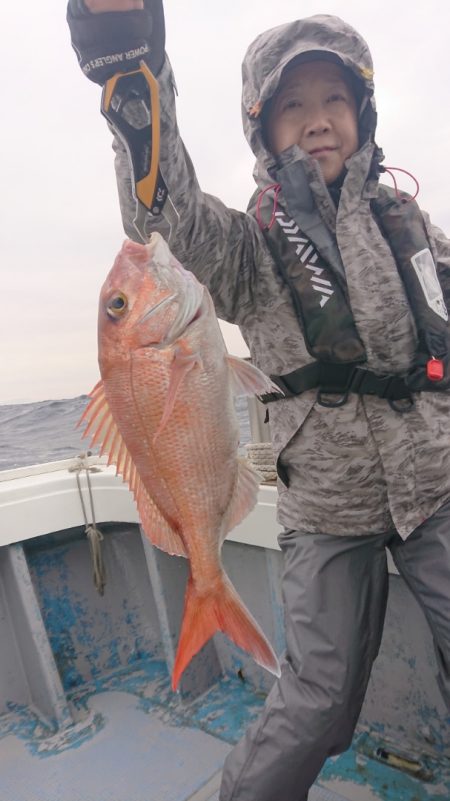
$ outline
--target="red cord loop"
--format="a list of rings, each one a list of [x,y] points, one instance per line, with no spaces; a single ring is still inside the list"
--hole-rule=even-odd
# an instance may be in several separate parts
[[[261,191],[258,197],[256,207],[256,218],[259,226],[262,230],[271,228],[274,222],[278,204],[278,196],[281,190],[281,186],[278,182],[269,185]],[[418,181],[413,174],[403,168],[395,167],[389,167],[383,166],[381,171],[389,173],[393,181],[396,195],[399,199],[401,197],[394,171],[399,171],[409,176],[414,182],[416,186],[415,194],[409,198],[406,202],[410,202],[416,198],[420,190],[420,186]],[[267,224],[262,220],[261,211],[262,204],[265,194],[274,189],[274,194],[272,211],[270,219]]]
[[[389,167],[383,166],[382,171],[389,173],[392,178],[394,183],[394,187],[397,198],[399,198],[400,194],[397,183],[396,178],[393,171],[398,171],[403,173],[409,176],[415,182],[416,188],[415,194],[405,202],[409,202],[417,197],[420,188],[419,183],[415,176],[408,171],[402,168],[394,167]]]
[[[278,196],[281,189],[281,184],[275,183],[268,186],[263,190],[260,193],[257,200],[256,209],[256,218],[259,226],[262,230],[271,228],[274,222],[278,204]],[[261,206],[265,194],[272,189],[274,190],[274,195],[272,213],[268,224],[264,223],[261,216]]]

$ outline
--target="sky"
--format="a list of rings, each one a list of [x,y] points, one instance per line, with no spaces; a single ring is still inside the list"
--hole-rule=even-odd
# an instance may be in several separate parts
[[[88,392],[98,379],[96,330],[98,297],[103,282],[124,239],[117,198],[110,133],[99,111],[101,89],[83,76],[72,49],[62,0],[2,4],[0,15],[3,69],[0,143],[2,185],[0,223],[1,237],[0,404],[73,397]],[[262,31],[301,16],[324,12],[338,15],[358,29],[370,45],[375,65],[375,83],[379,119],[377,141],[385,151],[385,165],[402,167],[413,173],[420,182],[419,204],[450,237],[450,67],[448,58],[449,0],[379,0],[369,3],[358,0],[283,0],[228,0],[227,4],[209,0],[166,0],[167,50],[175,72],[179,95],[177,102],[179,126],[195,166],[201,187],[235,208],[244,209],[255,185],[252,176],[254,158],[242,132],[240,105],[242,60],[249,43]],[[229,351],[244,356],[247,350],[235,326],[224,327]],[[402,189],[413,189],[407,176],[399,181]]]

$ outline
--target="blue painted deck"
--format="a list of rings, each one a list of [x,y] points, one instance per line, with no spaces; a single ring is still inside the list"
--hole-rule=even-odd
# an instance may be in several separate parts
[[[200,730],[166,725],[155,712],[146,713],[136,702],[136,698],[127,693],[114,692],[96,695],[90,702],[91,711],[102,720],[94,737],[58,752],[51,744],[48,751],[37,751],[21,738],[10,736],[5,738],[0,749],[0,801],[97,801],[183,801],[195,792],[201,784],[219,770],[230,746]]]
[[[77,723],[61,732],[54,732],[29,707],[15,708],[0,719],[0,801],[132,801],[185,801],[199,791],[221,768],[226,755],[247,724],[258,712],[264,700],[262,696],[255,696],[238,678],[233,682],[225,678],[201,698],[187,704],[171,691],[168,674],[163,661],[150,660],[136,672],[120,672],[76,691],[69,699],[76,711]]]
[[[238,678],[225,677],[201,697],[187,703],[171,691],[169,677],[163,660],[148,660],[139,670],[118,672],[73,691],[68,699],[77,721],[72,727],[55,732],[28,707],[14,708],[0,719],[0,801],[189,801],[217,801],[220,772],[225,756],[264,703],[264,697]],[[315,788],[311,792],[311,801],[438,801],[450,798],[450,766],[430,758],[424,767],[432,780],[428,782],[370,758],[376,749],[376,741],[362,732],[346,754],[328,761]]]

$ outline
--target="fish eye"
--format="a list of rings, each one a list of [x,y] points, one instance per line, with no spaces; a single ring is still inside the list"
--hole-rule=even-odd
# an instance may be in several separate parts
[[[106,311],[109,316],[113,318],[117,318],[121,316],[125,311],[128,305],[127,299],[123,293],[119,292],[109,300],[106,309]]]

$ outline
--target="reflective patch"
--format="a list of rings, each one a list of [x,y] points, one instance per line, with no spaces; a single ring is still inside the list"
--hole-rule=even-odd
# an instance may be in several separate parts
[[[426,248],[417,253],[411,258],[411,262],[421,285],[424,295],[429,306],[433,311],[446,321],[448,320],[448,313],[443,296],[441,287],[437,276],[436,267],[430,250]]]

